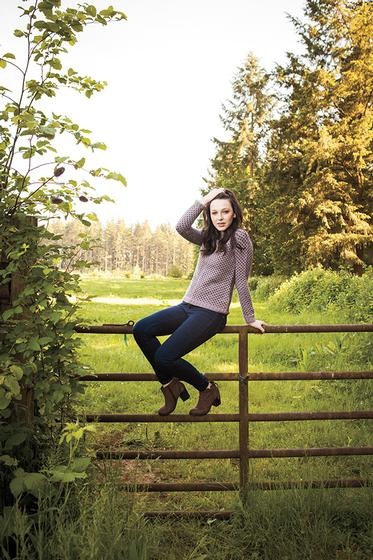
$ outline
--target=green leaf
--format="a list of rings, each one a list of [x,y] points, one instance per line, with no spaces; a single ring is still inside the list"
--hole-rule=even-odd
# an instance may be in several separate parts
[[[75,32],[79,33],[83,31],[83,25],[75,20],[76,21],[72,21],[70,24],[72,28]]]
[[[95,17],[97,13],[96,7],[92,5],[88,5],[86,8],[87,13],[93,17]]]
[[[91,462],[91,461],[90,457],[79,457],[81,458],[77,458],[72,462],[71,467],[71,469],[75,472],[85,472],[89,466]]]
[[[9,486],[13,496],[17,498],[24,490],[24,488],[23,479],[16,477],[11,481]]]
[[[60,312],[56,311],[53,311],[50,315],[49,320],[54,324],[58,323],[62,316]]]
[[[76,162],[75,161],[74,167],[77,169],[82,168],[85,164],[86,159],[84,157],[82,158]]]
[[[26,473],[24,480],[25,488],[32,494],[37,497],[42,490],[45,486],[47,480],[44,474],[36,472],[37,473]]]
[[[105,18],[108,17],[113,16],[115,12],[113,6],[109,6],[108,8],[100,11],[99,14]]]
[[[7,466],[12,467],[17,466],[18,462],[16,458],[6,454],[2,455],[0,455],[0,462],[1,462]]]
[[[96,214],[94,213],[88,213],[86,216],[88,220],[92,221],[96,221],[97,223],[98,219],[98,218]]]
[[[3,56],[3,58],[14,59],[16,58],[14,54],[9,52],[7,54],[6,52]]]
[[[20,388],[19,384],[17,380],[14,376],[10,375],[8,375],[5,381],[5,385],[15,397],[19,396],[20,392]]]
[[[59,59],[55,58],[53,58],[50,62],[51,65],[53,69],[57,70],[61,70],[62,69],[62,65]]]
[[[9,370],[16,379],[19,380],[23,377],[24,372],[22,368],[20,366],[12,365],[9,369]]]
[[[27,348],[34,351],[40,351],[41,349],[40,345],[38,341],[39,340],[35,338],[31,338],[27,345]]]
[[[73,482],[77,477],[77,473],[65,470],[68,468],[66,466],[60,465],[55,468],[51,473],[52,474],[51,479],[52,482],[66,482],[64,483]]]
[[[39,340],[39,344],[42,346],[46,345],[53,341],[53,338],[48,336],[44,336],[46,337],[40,337]]]
[[[34,473],[27,473],[22,469],[18,469],[14,472],[15,476],[10,483],[10,489],[12,493],[17,498],[22,492],[27,491],[37,497],[42,490],[45,486],[47,480],[44,474],[36,472]]]
[[[15,308],[11,308],[7,310],[4,311],[2,315],[3,321],[6,321],[11,317],[18,314],[22,313],[22,307],[20,306],[16,306]]]
[[[99,142],[92,144],[92,146],[91,146],[93,150],[96,149],[106,150],[107,148],[106,144],[102,142]]]
[[[4,410],[8,407],[10,403],[10,399],[5,396],[0,395],[0,410]]]
[[[125,186],[127,186],[127,184],[126,180],[122,174],[115,172],[109,172],[106,177],[106,178],[115,180],[120,182]]]
[[[43,126],[41,127],[40,127],[38,136],[43,136],[49,139],[53,139],[55,136],[56,131],[53,127]]]
[[[16,431],[6,440],[5,444],[4,449],[9,450],[19,445],[24,442],[27,438],[28,434],[24,431],[23,430],[21,431]]]
[[[5,68],[7,66],[7,62],[4,60],[0,58],[0,68]]]

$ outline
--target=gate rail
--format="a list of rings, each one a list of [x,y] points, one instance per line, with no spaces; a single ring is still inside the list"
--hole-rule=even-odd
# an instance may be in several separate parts
[[[240,475],[238,484],[230,482],[158,483],[136,484],[135,490],[153,492],[196,491],[233,491],[249,489],[275,490],[281,488],[305,487],[311,488],[360,487],[372,484],[369,480],[359,478],[301,481],[250,482],[248,475],[249,460],[259,458],[316,457],[325,456],[352,456],[373,455],[373,447],[343,447],[252,449],[249,445],[249,423],[255,422],[303,421],[308,420],[340,420],[373,419],[373,411],[288,412],[274,413],[249,413],[249,383],[259,381],[373,379],[373,371],[295,372],[272,372],[248,373],[248,334],[257,334],[257,330],[247,325],[232,325],[225,327],[221,334],[232,333],[238,334],[238,373],[206,373],[208,379],[216,381],[239,381],[239,414],[210,414],[201,417],[184,414],[173,414],[166,416],[151,414],[89,414],[85,417],[88,422],[162,423],[167,422],[237,422],[239,431],[239,449],[195,450],[188,451],[166,450],[124,450],[120,452],[97,452],[97,459],[186,459],[212,459],[231,458],[239,460]],[[265,325],[265,334],[278,333],[330,333],[353,332],[373,332],[373,324],[337,324],[333,325]],[[143,373],[100,373],[80,377],[81,381],[91,382],[114,381],[153,381],[157,379],[155,374]],[[77,326],[75,330],[81,334],[132,334],[132,325],[105,324],[105,325]],[[214,517],[224,518],[229,517],[230,512],[190,512],[146,512],[149,517],[157,516]]]

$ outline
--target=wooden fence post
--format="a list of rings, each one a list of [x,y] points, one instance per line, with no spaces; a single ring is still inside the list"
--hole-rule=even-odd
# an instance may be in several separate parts
[[[239,410],[239,414],[240,418],[239,423],[239,441],[240,463],[240,491],[243,496],[248,482],[248,447],[249,443],[248,438],[248,357],[248,335],[247,331],[244,327],[239,333]]]

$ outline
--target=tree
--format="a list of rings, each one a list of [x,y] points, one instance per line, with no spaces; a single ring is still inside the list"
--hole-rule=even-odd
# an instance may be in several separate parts
[[[127,228],[122,220],[112,221],[103,226],[97,221],[91,225],[87,234],[87,228],[78,221],[67,220],[63,223],[53,222],[49,227],[50,231],[55,234],[61,236],[61,243],[71,250],[71,257],[61,260],[61,269],[75,270],[75,262],[80,263],[84,255],[84,259],[99,271],[133,274],[135,269],[146,276],[154,274],[167,276],[172,267],[180,272],[181,276],[189,275],[193,267],[193,254],[194,250],[191,244],[187,242],[168,224],[160,224],[152,231],[147,222],[128,227]],[[83,251],[80,246],[83,240],[89,244],[89,250]],[[87,236],[91,236],[91,239],[87,241]]]
[[[78,289],[77,276],[58,268],[61,258],[70,259],[69,252],[46,227],[49,219],[57,215],[73,216],[88,226],[95,217],[75,210],[74,201],[92,199],[97,203],[106,197],[97,197],[94,192],[94,185],[80,177],[85,165],[85,157],[58,154],[58,136],[69,136],[75,146],[72,150],[76,154],[79,146],[92,151],[105,148],[104,143],[93,141],[89,132],[55,109],[50,114],[45,111],[45,100],[55,98],[61,87],[71,88],[89,97],[102,90],[105,84],[80,74],[72,68],[64,68],[62,58],[69,48],[76,44],[78,35],[90,24],[104,25],[125,19],[125,15],[111,7],[97,12],[94,5],[85,3],[73,8],[61,9],[61,0],[24,0],[19,8],[21,27],[13,32],[24,46],[25,62],[9,51],[0,56],[0,67],[3,72],[15,72],[18,77],[14,86],[0,85],[1,105],[0,148],[0,242],[1,252],[0,285],[7,298],[2,300],[0,335],[0,418],[8,422],[0,421],[0,461],[9,467],[16,465],[36,469],[40,466],[40,454],[35,452],[36,443],[66,420],[71,400],[78,391],[78,376],[81,369],[77,359],[78,342],[74,336],[75,306],[66,296]],[[17,402],[26,393],[32,395],[34,422],[30,421],[26,430],[18,425]],[[125,184],[122,174],[101,168],[87,171],[86,176],[113,179]],[[33,454],[19,451],[19,445],[27,440],[34,449]],[[62,176],[68,166],[75,171],[73,178],[63,181]],[[86,238],[80,240],[80,249],[89,249]],[[31,455],[34,459],[30,466]]]
[[[373,80],[373,54],[371,43],[373,28],[373,5],[362,0],[307,0],[305,8],[306,22],[293,21],[305,48],[304,56],[289,55],[287,66],[277,68],[277,82],[285,92],[281,116],[273,125],[273,131],[267,157],[266,174],[266,202],[263,217],[270,233],[271,257],[277,271],[290,273],[308,266],[322,265],[333,268],[346,268],[360,274],[365,264],[372,262],[371,255],[373,238],[371,222],[372,206],[372,171],[373,115],[372,102]]]
[[[244,225],[251,233],[255,241],[256,249],[255,270],[268,272],[265,245],[260,243],[258,215],[258,206],[260,202],[260,197],[262,169],[269,129],[269,119],[273,105],[273,97],[269,92],[269,75],[260,66],[257,58],[250,53],[245,62],[237,71],[232,84],[233,96],[223,107],[223,112],[221,116],[223,127],[229,137],[225,140],[213,139],[217,150],[211,161],[211,176],[208,182],[210,187],[219,187],[231,189],[237,194],[243,209],[244,219]]]

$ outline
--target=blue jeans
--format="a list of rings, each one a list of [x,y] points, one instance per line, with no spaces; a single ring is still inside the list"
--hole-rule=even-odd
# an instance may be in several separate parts
[[[211,338],[223,329],[226,323],[227,315],[189,304],[183,301],[182,303],[155,313],[136,322],[133,328],[133,334],[136,341],[145,356],[152,366],[160,382],[165,384],[175,377],[190,384],[200,391],[206,389],[209,382],[206,376],[202,374],[191,364],[182,357]],[[156,337],[164,335],[171,335],[162,345]]]

